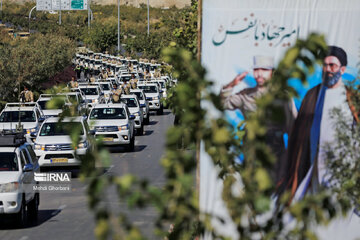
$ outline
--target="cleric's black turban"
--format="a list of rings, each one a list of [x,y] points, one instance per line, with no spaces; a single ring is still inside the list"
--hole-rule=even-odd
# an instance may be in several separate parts
[[[345,51],[342,48],[334,46],[328,46],[328,51],[327,56],[335,56],[340,62],[342,66],[347,66],[347,55]]]

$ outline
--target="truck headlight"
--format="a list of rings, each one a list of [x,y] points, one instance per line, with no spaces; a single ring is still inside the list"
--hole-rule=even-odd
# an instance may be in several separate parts
[[[159,100],[161,98],[158,96],[154,97],[153,96],[153,100]]]
[[[128,130],[129,129],[128,124],[126,125],[120,126],[118,127],[119,131],[124,130]]]
[[[83,149],[88,147],[88,143],[85,141],[86,142],[82,142],[78,144],[78,149]]]
[[[19,188],[19,183],[17,182],[10,182],[12,183],[8,183],[0,184],[0,193],[4,193],[17,191]]]
[[[35,144],[35,150],[40,150],[44,151],[45,149],[45,145],[39,144]]]
[[[27,134],[29,134],[35,132],[36,132],[37,129],[35,128],[37,127],[29,129],[26,130]]]
[[[136,118],[137,117],[140,116],[140,112],[137,112],[133,114]]]
[[[98,103],[98,99],[94,99],[93,98],[92,103]]]

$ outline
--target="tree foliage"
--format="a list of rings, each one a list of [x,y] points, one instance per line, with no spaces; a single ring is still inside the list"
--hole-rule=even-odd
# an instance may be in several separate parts
[[[45,34],[52,33],[67,37],[73,40],[80,46],[84,44],[96,51],[107,51],[112,54],[116,53],[117,43],[117,5],[103,5],[91,4],[91,9],[93,13],[94,19],[91,23],[91,29],[89,33],[88,28],[88,16],[87,11],[62,11],[62,24],[58,25],[59,15],[40,11],[33,11],[30,21],[28,20],[29,11],[35,4],[31,2],[23,4],[18,4],[11,2],[4,2],[3,10],[3,21],[12,24],[16,31],[22,31],[30,29]],[[173,35],[176,28],[188,29],[182,26],[187,22],[178,16],[185,15],[189,12],[194,12],[193,8],[178,9],[174,7],[167,9],[156,8],[150,7],[150,36],[147,35],[147,5],[142,5],[138,8],[131,6],[121,5],[120,18],[120,24],[121,42],[123,51],[122,54],[136,58],[141,57],[159,59],[162,48],[168,46],[170,42],[182,39]]]
[[[34,91],[40,91],[42,83],[48,81],[50,77],[62,71],[66,67],[70,65],[75,52],[75,43],[66,37],[50,34],[44,35],[40,34],[36,34],[31,36],[28,40],[16,39],[9,42],[3,42],[0,46],[0,74],[1,94],[2,100],[13,101],[18,99],[18,93],[13,92],[15,88],[23,87],[25,85]]]
[[[198,50],[197,48],[198,32],[198,1],[194,0],[192,0],[191,3],[191,8],[185,10],[181,12],[181,23],[180,27],[176,28],[173,33],[176,38],[176,41],[179,47],[186,49],[193,53],[195,56]]]

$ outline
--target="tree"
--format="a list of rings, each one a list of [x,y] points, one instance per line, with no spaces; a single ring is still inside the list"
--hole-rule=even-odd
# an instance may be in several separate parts
[[[40,91],[42,83],[48,81],[50,77],[60,72],[66,67],[70,65],[75,53],[75,43],[66,37],[49,34],[45,35],[40,34],[36,34],[31,36],[28,40],[23,40],[19,39],[15,40],[10,44],[7,44],[0,46],[0,80],[1,88],[0,92],[3,100],[12,101],[17,100],[17,94],[14,93],[14,89],[25,85],[34,91]]]
[[[84,39],[84,43],[88,45],[89,47],[95,51],[103,52],[108,51],[109,53],[113,53],[114,52],[114,48],[117,44],[117,21],[118,20],[113,17],[112,17],[103,22],[96,22],[92,27],[90,31],[86,29],[84,31],[84,35],[83,33]]]

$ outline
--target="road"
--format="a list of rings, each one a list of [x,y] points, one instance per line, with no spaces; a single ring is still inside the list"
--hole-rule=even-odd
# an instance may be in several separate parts
[[[93,213],[88,210],[86,191],[87,186],[74,177],[71,182],[72,186],[72,193],[58,193],[42,192],[40,197],[39,216],[37,221],[28,223],[24,228],[18,228],[14,227],[4,218],[0,224],[0,240],[33,240],[49,239],[53,240],[58,239],[95,239],[94,234],[95,221]],[[111,148],[112,165],[104,174],[114,174],[119,176],[130,173],[142,178],[148,179],[151,184],[161,187],[165,183],[164,173],[159,161],[164,153],[165,137],[166,131],[173,123],[173,115],[167,109],[162,116],[151,115],[151,120],[149,125],[145,126],[145,132],[144,136],[136,136],[136,146],[134,152],[127,152],[122,148]],[[160,239],[152,234],[153,224],[157,212],[152,208],[148,208],[144,210],[139,210],[132,212],[130,218],[136,226],[138,226],[148,239]],[[107,198],[110,205],[117,205],[121,211],[129,212],[125,204],[116,202],[116,196],[112,194]]]

